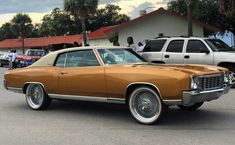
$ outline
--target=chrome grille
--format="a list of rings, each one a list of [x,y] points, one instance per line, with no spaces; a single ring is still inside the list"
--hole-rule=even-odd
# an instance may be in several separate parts
[[[216,75],[201,76],[198,78],[199,88],[201,90],[207,91],[210,90],[218,89],[223,87],[224,81],[224,74],[214,74]]]

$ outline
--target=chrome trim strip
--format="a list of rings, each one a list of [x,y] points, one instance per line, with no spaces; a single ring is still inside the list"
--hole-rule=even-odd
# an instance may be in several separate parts
[[[66,54],[64,62],[64,69],[66,66],[67,60],[68,52],[66,52]]]
[[[82,96],[70,95],[54,94],[48,94],[49,98],[56,99],[74,100],[83,101],[98,102],[109,103],[124,104],[125,104],[125,99],[119,98],[111,98],[103,97],[87,96]]]
[[[22,93],[23,95],[23,89],[21,88],[11,87],[7,87],[7,90],[17,93]]]
[[[97,49],[93,49],[94,54],[95,54],[97,59],[100,64],[100,66],[105,66],[103,61],[100,55],[99,56],[99,51],[98,53]]]
[[[202,91],[194,90],[196,91],[191,91],[192,94],[203,94],[208,93],[219,92],[223,92],[224,90],[227,86],[219,89],[218,89],[206,91]]]
[[[182,100],[178,99],[180,100],[163,100],[163,103],[166,105],[181,105],[182,104]]]
[[[126,88],[125,93],[126,95],[127,89],[132,85],[136,85],[134,84],[141,85],[150,85],[154,87],[156,89],[157,89],[159,95],[162,101],[163,99],[161,95],[161,93],[158,87],[155,85],[151,83],[145,82],[133,82],[129,84],[128,84]]]

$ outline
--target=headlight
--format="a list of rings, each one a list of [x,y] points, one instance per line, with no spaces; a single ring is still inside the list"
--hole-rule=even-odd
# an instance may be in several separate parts
[[[234,73],[232,72],[228,72],[230,73],[225,73],[224,77],[224,81],[225,83],[234,84],[235,82]]]
[[[224,81],[225,83],[229,83],[229,73],[225,73],[224,76]]]
[[[194,89],[198,89],[198,78],[196,77],[192,77],[191,82],[191,89],[196,90]]]

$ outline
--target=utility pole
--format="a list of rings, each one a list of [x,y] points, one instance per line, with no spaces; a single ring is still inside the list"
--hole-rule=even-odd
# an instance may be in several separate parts
[[[191,36],[193,36],[193,32],[192,19],[192,0],[185,0],[187,7],[187,12],[188,26],[188,34],[189,38]]]

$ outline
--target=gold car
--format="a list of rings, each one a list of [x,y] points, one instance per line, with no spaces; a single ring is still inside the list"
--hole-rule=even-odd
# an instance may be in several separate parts
[[[50,104],[52,99],[65,99],[102,102],[127,104],[133,117],[142,124],[152,124],[159,120],[166,106],[177,105],[182,109],[187,110],[195,110],[201,106],[203,102],[217,99],[222,95],[228,92],[233,82],[233,77],[227,69],[220,67],[204,65],[158,65],[147,62],[129,48],[115,47],[90,47],[80,48],[71,48],[53,52],[42,58],[29,67],[6,72],[4,81],[5,89],[25,94],[27,103],[29,107],[35,110],[42,110],[47,108]]]

